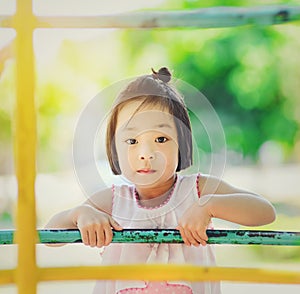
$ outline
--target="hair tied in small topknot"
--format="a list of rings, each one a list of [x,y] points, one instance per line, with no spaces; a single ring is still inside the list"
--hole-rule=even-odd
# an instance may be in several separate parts
[[[152,69],[152,75],[154,79],[158,79],[166,83],[168,83],[171,79],[171,74],[167,67],[162,67],[162,69],[161,67],[157,73],[152,67],[151,71]]]

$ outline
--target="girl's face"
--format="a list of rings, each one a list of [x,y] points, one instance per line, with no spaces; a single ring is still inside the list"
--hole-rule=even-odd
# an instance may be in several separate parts
[[[153,106],[149,106],[136,111],[141,104],[141,101],[133,101],[126,104],[119,113],[116,129],[116,135],[115,139],[120,168],[122,175],[137,186],[148,188],[158,187],[174,177],[178,163],[178,149],[177,134],[173,116],[168,112]]]

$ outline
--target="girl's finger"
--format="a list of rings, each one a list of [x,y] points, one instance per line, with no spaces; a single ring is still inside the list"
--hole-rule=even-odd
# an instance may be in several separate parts
[[[95,247],[97,243],[97,238],[96,233],[94,229],[90,229],[88,232],[89,244],[91,247]]]
[[[111,227],[105,227],[104,232],[104,245],[106,246],[110,244],[112,240],[113,236],[113,235]]]
[[[188,240],[182,227],[181,226],[177,226],[176,229],[179,230],[184,243],[188,246],[189,246],[191,245]]]
[[[198,231],[193,231],[192,234],[195,240],[202,245],[204,246],[208,243],[206,243],[207,239],[205,239],[205,237],[206,233],[203,237]]]
[[[123,227],[112,218],[110,216],[110,223],[113,228],[113,229],[118,230],[123,230]]]
[[[89,240],[88,231],[86,230],[80,230],[82,241],[84,244],[85,245],[89,245]]]
[[[203,241],[204,239],[205,243],[208,241],[208,237],[206,231],[206,230],[201,234],[200,235],[202,238]]]
[[[97,242],[96,246],[100,248],[104,246],[105,242],[105,237],[104,230],[102,228],[98,228],[96,233],[97,235]]]
[[[185,230],[185,234],[190,243],[195,246],[199,246],[199,242],[195,238],[192,233],[191,231],[187,230]]]
[[[199,244],[202,244],[202,240],[203,241],[201,237],[200,236],[197,231],[192,231],[192,233],[191,233],[193,237],[198,244],[195,246],[199,246]]]

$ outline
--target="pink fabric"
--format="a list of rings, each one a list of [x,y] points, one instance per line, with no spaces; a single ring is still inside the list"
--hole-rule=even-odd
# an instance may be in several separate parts
[[[178,225],[178,221],[186,210],[198,200],[201,194],[198,188],[200,177],[198,173],[191,175],[177,175],[177,180],[168,198],[161,205],[154,207],[141,206],[136,196],[135,190],[134,186],[125,184],[118,186],[113,186],[113,199],[112,214],[113,218],[125,228],[132,229],[174,229]],[[156,243],[150,244],[136,243],[112,243],[104,249],[102,256],[102,265],[152,264],[191,264],[201,266],[215,266],[215,255],[212,245],[195,247],[182,244],[172,244]],[[183,293],[220,294],[220,283],[208,281],[204,282],[174,281],[154,282],[150,282],[138,280],[133,281],[121,280],[112,280],[108,281],[97,281],[94,294],[107,294],[160,293],[158,294],[169,293],[181,294]]]
[[[193,293],[191,288],[187,286],[183,285],[179,285],[169,284],[165,282],[149,282],[145,288],[137,288],[125,289],[118,292],[117,294],[141,294],[139,293],[146,294],[158,294],[156,293],[163,294],[191,294]]]

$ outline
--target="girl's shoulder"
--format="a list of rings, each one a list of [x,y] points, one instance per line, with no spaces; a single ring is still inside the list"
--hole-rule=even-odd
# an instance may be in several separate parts
[[[104,211],[107,213],[111,214],[112,213],[112,209],[113,203],[117,196],[122,195],[122,198],[132,198],[134,194],[133,192],[134,190],[134,186],[121,183],[123,184],[116,185],[112,185],[112,187],[106,188],[98,191],[91,196],[85,203],[91,205],[97,209]]]
[[[106,188],[96,192],[90,197],[87,199],[85,203],[90,205],[96,208],[97,209],[104,211],[108,213],[111,213],[112,208],[113,194],[113,188]]]
[[[198,188],[200,192],[201,190],[201,195],[214,194],[223,194],[242,193],[249,193],[256,194],[254,193],[249,191],[235,186],[222,179],[212,175],[206,174],[202,174],[199,176],[198,183]]]
[[[219,179],[211,175],[200,173],[202,174],[198,174],[198,182],[197,180],[198,187],[198,191],[200,191],[201,195],[212,194],[214,194],[214,191],[216,191],[216,189],[219,183]]]

